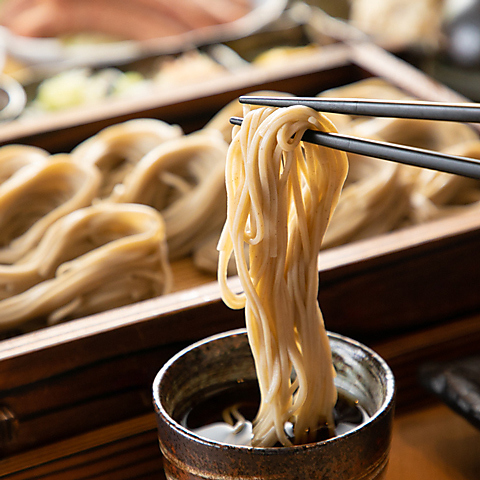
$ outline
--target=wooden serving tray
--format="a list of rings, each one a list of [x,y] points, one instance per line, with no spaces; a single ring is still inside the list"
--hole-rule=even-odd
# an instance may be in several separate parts
[[[194,271],[188,259],[173,265],[178,289],[175,293],[23,335],[0,342],[0,457],[0,479],[3,467],[12,478],[39,478],[28,474],[29,464],[42,466],[47,478],[88,478],[88,467],[82,477],[68,458],[79,452],[81,469],[91,462],[111,462],[123,471],[121,460],[134,470],[137,478],[148,478],[148,469],[162,461],[151,453],[155,437],[152,427],[151,384],[154,376],[163,363],[182,347],[208,335],[243,326],[243,312],[229,310],[222,302],[214,279]],[[324,251],[319,255],[320,300],[328,329],[353,336],[376,348],[392,366],[399,381],[399,409],[417,406],[419,389],[415,377],[418,363],[447,353],[451,358],[478,350],[480,335],[479,255],[480,219],[475,213],[461,215]],[[382,76],[421,97],[431,100],[459,99],[457,95],[372,45],[335,44],[308,61],[293,62],[287,66],[217,81],[197,89],[185,89],[170,97],[160,93],[156,98],[115,103],[95,110],[55,115],[41,123],[13,123],[1,128],[0,144],[22,143],[40,146],[52,152],[66,151],[106,126],[132,118],[154,117],[182,125],[187,132],[196,129],[224,105],[242,93],[263,89],[287,91],[300,95],[313,95],[325,89],[359,80],[369,76]],[[65,462],[56,475],[43,464]],[[129,473],[111,477],[95,473],[91,478],[133,478]],[[126,456],[125,451],[151,452],[142,457]],[[129,463],[129,458],[140,467],[137,472]],[[233,278],[233,287],[239,288],[238,280]]]
[[[159,118],[171,124],[179,124],[187,133],[200,128],[227,103],[246,92],[260,90],[286,91],[296,94],[304,93],[312,96],[324,89],[350,82],[363,77],[361,69],[355,68],[350,62],[350,48],[345,45],[339,43],[326,46],[314,53],[306,60],[302,58],[289,60],[288,65],[274,65],[260,68],[252,66],[234,74],[228,72],[221,76],[192,85],[180,86],[176,88],[159,89],[144,95],[138,95],[131,99],[125,98],[103,101],[94,107],[88,106],[43,115],[40,122],[37,118],[22,118],[2,126],[0,133],[0,145],[14,143],[30,144],[42,147],[52,153],[69,151],[79,143],[107,126],[135,118]]]
[[[161,456],[156,435],[156,424],[154,414],[150,412],[23,452],[0,459],[0,477],[9,480],[31,480],[42,478],[50,480],[109,479],[164,479]],[[480,432],[454,412],[432,400],[425,391],[416,391],[414,396],[423,398],[421,403],[407,409],[403,400],[399,398],[402,408],[397,410],[394,426],[389,466],[386,479],[393,480],[408,478],[414,480],[420,479],[453,480],[460,477],[470,480],[478,478],[478,447],[480,443]],[[473,336],[472,341],[478,344],[480,316],[451,323],[447,328],[436,327],[411,335],[399,337],[375,346],[394,366],[397,376],[402,364],[411,370],[411,362],[440,355],[455,344],[454,353],[458,355],[463,346],[472,344],[466,337]],[[399,384],[399,391],[404,391],[408,387],[402,379]]]

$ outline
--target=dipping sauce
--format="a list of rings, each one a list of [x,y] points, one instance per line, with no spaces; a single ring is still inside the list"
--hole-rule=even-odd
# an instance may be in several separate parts
[[[251,446],[252,424],[258,410],[260,402],[260,395],[257,383],[250,381],[225,386],[220,390],[202,395],[199,402],[192,399],[191,406],[185,410],[173,416],[180,424],[194,433],[209,440],[234,445]],[[341,435],[357,427],[369,419],[368,413],[362,408],[357,400],[352,398],[344,391],[338,389],[338,398],[334,409],[335,435]],[[317,441],[325,440],[332,437],[328,426],[324,425],[317,430]],[[285,432],[293,442],[293,424],[288,421],[285,425]]]

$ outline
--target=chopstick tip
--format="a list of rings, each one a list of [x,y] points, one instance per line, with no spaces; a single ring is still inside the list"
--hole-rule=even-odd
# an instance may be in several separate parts
[[[266,101],[268,106],[268,97],[253,95],[240,95],[238,99],[240,103],[244,104],[259,105],[264,105]]]

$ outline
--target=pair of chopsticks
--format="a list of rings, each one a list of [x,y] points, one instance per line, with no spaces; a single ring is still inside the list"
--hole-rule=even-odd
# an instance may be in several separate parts
[[[251,96],[247,95],[239,98],[239,102],[247,104],[276,107],[285,107],[297,105],[305,105],[320,112],[378,117],[400,118],[475,123],[480,123],[480,104],[464,103],[445,103],[414,101],[386,101],[359,99],[343,99],[308,97],[283,97]],[[404,164],[480,179],[480,160],[395,144],[365,139],[341,134],[307,130],[302,138],[303,141],[347,152],[393,161]],[[242,121],[238,116],[230,119],[232,124],[240,125]]]

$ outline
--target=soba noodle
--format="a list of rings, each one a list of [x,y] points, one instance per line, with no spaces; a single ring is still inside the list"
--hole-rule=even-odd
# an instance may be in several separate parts
[[[348,154],[349,162],[349,173],[344,187],[339,202],[322,243],[322,249],[328,248],[377,235],[390,231],[404,219],[410,207],[410,187],[402,181],[400,165],[395,163],[358,155]]]
[[[51,225],[37,247],[18,263],[14,265],[0,265],[0,288],[12,290],[13,295],[0,300],[0,331],[19,327],[30,321],[56,323],[62,320],[76,318],[164,294],[171,289],[172,277],[168,261],[164,222],[160,214],[151,207],[132,204],[118,204],[102,202],[92,206],[76,210],[61,218]]]
[[[369,237],[479,207],[479,182],[463,177],[356,155],[348,154],[350,171],[337,208],[322,245],[326,248]],[[379,118],[333,114],[325,114],[333,121],[340,132],[359,137],[401,144],[464,156],[478,157],[478,134],[467,124],[423,120]],[[372,78],[322,92],[321,97],[372,98],[399,100],[410,98],[402,91],[381,79]]]
[[[244,308],[249,339],[255,362],[261,395],[261,403],[254,425],[253,446],[290,445],[292,441],[285,431],[285,423],[292,422],[294,426],[294,444],[314,442],[319,426],[333,428],[333,410],[336,394],[330,348],[318,302],[318,279],[317,258],[321,243],[339,197],[347,172],[347,158],[344,153],[301,142],[305,129],[335,131],[333,124],[324,116],[306,107],[299,106],[286,109],[261,108],[250,110],[245,106],[243,124],[234,131],[234,137],[229,149],[226,163],[227,217],[219,244],[218,276],[224,302],[233,309]],[[228,262],[234,252],[238,273],[245,293],[236,294],[229,289],[226,278]],[[248,261],[244,248],[248,244]]]
[[[22,168],[33,163],[37,163],[47,159],[50,155],[48,152],[40,148],[24,145],[15,145],[5,145],[0,148],[0,184],[2,184],[10,178]]]
[[[25,165],[13,173],[0,187],[0,262],[10,264],[16,262],[32,248],[36,246],[50,225],[63,216],[77,209],[89,205],[98,192],[100,181],[100,174],[97,168],[91,165],[73,163],[68,154],[59,154],[43,159],[40,155],[39,160]]]
[[[228,145],[217,130],[197,132],[167,141],[149,151],[125,177],[122,183],[117,185],[109,199],[116,202],[138,203],[152,206],[161,213],[165,221],[170,260],[181,258],[189,254],[210,235],[214,234],[218,237],[225,219],[226,196],[224,178],[224,168]]]
[[[126,175],[136,166],[140,159],[154,148],[168,140],[181,137],[184,131],[178,126],[168,124],[160,120],[144,118],[131,120],[107,127],[78,145],[72,152],[72,159],[78,163],[94,165],[102,172],[102,184],[98,195],[99,199],[104,199],[109,197],[116,185],[122,183]]]

